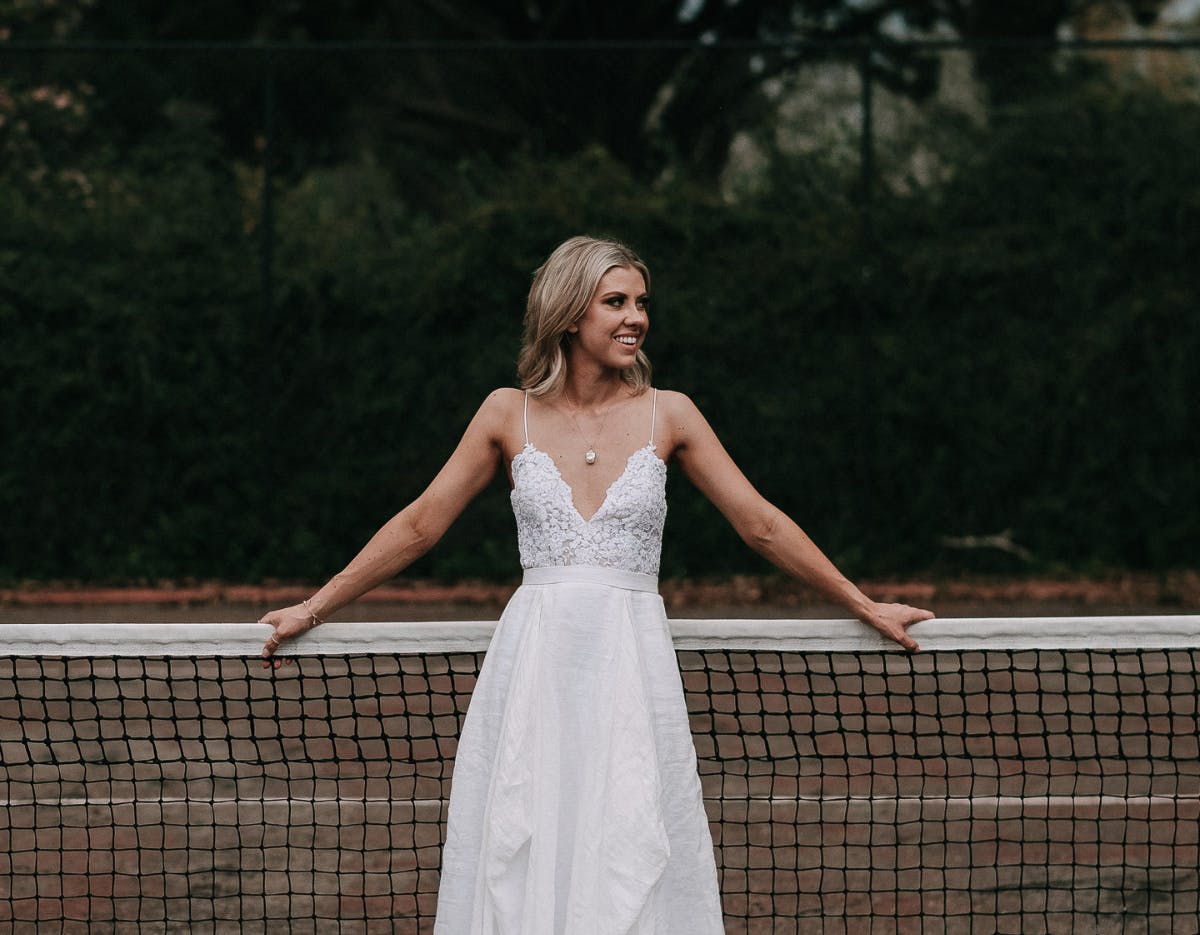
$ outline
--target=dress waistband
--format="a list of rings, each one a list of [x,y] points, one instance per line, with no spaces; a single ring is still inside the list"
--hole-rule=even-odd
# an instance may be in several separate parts
[[[523,585],[540,585],[560,583],[586,583],[602,585],[621,589],[657,593],[658,589],[658,578],[653,575],[614,568],[584,565],[571,565],[567,566],[547,566],[524,569]]]

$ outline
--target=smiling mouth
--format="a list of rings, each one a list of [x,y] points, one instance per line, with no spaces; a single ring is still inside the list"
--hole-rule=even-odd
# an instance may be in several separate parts
[[[622,335],[614,338],[617,342],[630,347],[636,346],[638,337],[630,335]]]

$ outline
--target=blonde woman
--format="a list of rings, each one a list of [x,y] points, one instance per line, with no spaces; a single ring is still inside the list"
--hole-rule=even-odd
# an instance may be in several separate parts
[[[282,642],[307,630],[401,570],[430,548],[500,468],[508,473],[524,578],[497,626],[467,713],[456,757],[435,929],[441,935],[473,933],[669,933],[711,935],[724,932],[714,857],[679,673],[657,584],[668,462],[673,459],[753,548],[907,650],[918,648],[905,628],[934,615],[906,605],[874,603],[842,576],[794,522],[756,493],[686,394],[652,389],[647,356],[649,270],[629,248],[614,242],[578,236],[560,245],[536,273],[529,295],[518,372],[522,389],[499,389],[486,398],[453,454],[425,492],[384,526],[345,569],[303,603],[262,617],[274,630],[263,651],[269,661]]]

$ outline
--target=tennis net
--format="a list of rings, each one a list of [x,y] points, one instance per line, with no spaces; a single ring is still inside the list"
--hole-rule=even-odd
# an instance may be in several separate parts
[[[1200,677],[1200,616],[942,620],[914,628],[924,652],[905,656],[858,625],[842,621],[678,620],[672,623],[717,855],[728,933],[991,932],[1200,932]],[[431,932],[456,739],[494,623],[456,623],[328,624],[293,644],[296,665],[265,672],[256,657],[268,630],[257,624],[0,626],[0,930],[20,932]]]

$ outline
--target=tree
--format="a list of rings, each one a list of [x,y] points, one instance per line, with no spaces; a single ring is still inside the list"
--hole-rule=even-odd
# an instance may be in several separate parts
[[[991,103],[1001,105],[1025,98],[1055,78],[1051,60],[1052,46],[1063,26],[1094,7],[1127,7],[1130,19],[1143,26],[1152,24],[1167,5],[1166,0],[1128,0],[1124,4],[1103,0],[861,0],[852,4],[841,0],[812,0],[797,5],[797,29],[829,37],[872,37],[880,41],[876,76],[892,88],[918,97],[930,91],[936,82],[937,60],[918,58],[895,39],[925,35],[1001,43],[1005,40],[1039,40],[1044,46],[1021,49],[983,46],[975,54],[975,74],[987,88]]]
[[[720,170],[733,134],[758,114],[758,88],[770,64],[748,53],[706,53],[695,46],[700,40],[751,39],[787,28],[788,5],[768,0],[684,4],[674,0],[617,0],[607,3],[452,0],[369,1],[350,6],[300,2],[284,6],[267,2],[155,3],[138,0],[123,4],[76,3],[69,30],[47,17],[24,16],[13,34],[20,39],[60,36],[84,40],[294,40],[317,43],[360,40],[497,43],[511,46],[492,50],[291,50],[272,53],[276,129],[287,169],[369,156],[414,172],[434,171],[465,153],[559,155],[599,142],[632,168],[654,175],[674,160],[707,175]],[[164,121],[165,103],[177,97],[204,104],[233,154],[251,158],[262,143],[265,54],[254,50],[191,50],[174,53],[114,53],[55,57],[51,65],[68,79],[85,72],[97,87],[106,126],[117,137],[138,138]],[[599,43],[600,48],[520,49],[520,43]],[[679,41],[678,47],[622,48],[618,44],[649,39]]]
[[[874,39],[873,76],[893,90],[920,100],[937,86],[939,57],[915,52],[900,40],[920,35],[1047,40],[1041,50],[981,49],[975,67],[994,104],[1023,99],[1052,75],[1049,44],[1066,20],[1099,0],[610,0],[604,4],[562,0],[375,0],[333,5],[304,0],[285,5],[259,0],[216,0],[203,4],[134,0],[120,5],[68,0],[57,4],[0,6],[0,28],[13,36],[140,40],[421,41],[442,46],[400,50],[225,49],[58,56],[51,63],[67,85],[86,79],[97,87],[95,116],[118,145],[141,138],[158,125],[183,118],[210,122],[234,156],[255,161],[265,139],[266,75],[273,75],[272,116],[277,169],[298,175],[312,166],[367,158],[392,168],[414,201],[427,196],[437,175],[466,155],[485,155],[502,162],[515,152],[536,157],[566,155],[598,142],[643,177],[658,177],[666,168],[712,179],[723,169],[734,134],[761,123],[770,107],[762,92],[766,79],[790,70],[813,53],[784,48],[742,49],[704,47],[729,40]],[[1135,0],[1135,16],[1152,20],[1164,0]],[[201,107],[168,109],[179,98]]]

